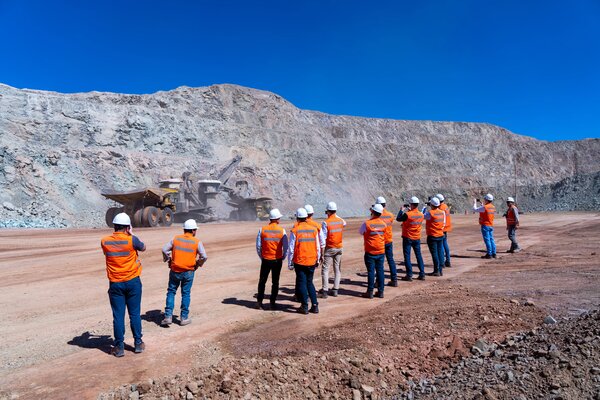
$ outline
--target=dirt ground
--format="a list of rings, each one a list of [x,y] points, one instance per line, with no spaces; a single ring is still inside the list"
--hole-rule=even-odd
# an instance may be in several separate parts
[[[292,301],[294,273],[284,268],[281,279],[280,312],[261,311],[253,309],[259,265],[253,244],[260,223],[229,223],[201,225],[199,233],[210,259],[195,277],[191,306],[192,325],[163,328],[158,325],[165,298],[168,271],[159,249],[182,228],[137,229],[135,234],[146,243],[148,250],[141,254],[143,291],[142,314],[146,353],[137,355],[130,351],[120,360],[109,355],[112,327],[103,255],[98,242],[110,230],[0,230],[0,303],[5,311],[0,329],[0,398],[93,398],[120,385],[176,376],[206,369],[225,358],[241,368],[249,357],[284,358],[320,354],[326,358],[342,351],[366,352],[376,358],[397,384],[386,383],[382,393],[391,395],[408,377],[437,373],[481,336],[494,340],[539,324],[548,313],[558,318],[597,308],[600,302],[600,214],[593,213],[524,214],[519,239],[524,251],[518,254],[503,254],[509,246],[502,220],[495,233],[500,258],[482,261],[483,244],[475,216],[456,215],[449,243],[455,258],[443,278],[428,277],[426,281],[401,282],[399,288],[386,288],[385,299],[367,300],[359,297],[366,287],[361,236],[357,233],[360,220],[350,220],[344,239],[343,276],[340,296],[320,301],[321,314],[305,316],[296,314]],[[395,258],[399,264],[402,260],[399,226],[395,229]],[[430,256],[424,245],[426,268],[431,271]],[[244,397],[244,387],[226,395]],[[127,326],[126,343],[134,344]],[[320,275],[316,272],[315,285],[320,288]],[[523,306],[527,299],[532,306]]]

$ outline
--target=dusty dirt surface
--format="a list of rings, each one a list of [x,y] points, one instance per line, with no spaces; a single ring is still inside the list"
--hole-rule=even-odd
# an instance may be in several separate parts
[[[351,220],[345,238],[342,289],[339,297],[320,300],[321,314],[304,316],[294,313],[293,292],[294,272],[282,271],[281,311],[253,310],[259,263],[253,246],[259,223],[231,223],[202,225],[199,233],[210,259],[196,277],[192,293],[191,326],[163,328],[157,326],[164,303],[168,271],[159,250],[181,228],[139,229],[135,232],[146,244],[149,250],[142,254],[144,294],[142,304],[145,353],[137,355],[130,351],[120,360],[109,355],[112,327],[103,257],[98,242],[109,230],[0,230],[0,303],[5,311],[4,319],[12,323],[0,326],[0,394],[9,398],[95,398],[103,391],[107,399],[142,395],[146,398],[203,396],[218,397],[308,397],[391,396],[410,388],[409,381],[436,374],[467,353],[478,338],[500,342],[506,335],[539,326],[544,316],[551,312],[557,319],[599,307],[600,215],[590,213],[524,214],[519,240],[525,250],[518,254],[500,254],[497,260],[481,260],[483,245],[475,216],[454,215],[455,228],[449,239],[455,259],[442,278],[428,277],[426,281],[401,282],[399,288],[386,288],[385,299],[367,300],[359,297],[366,287],[362,257],[362,239],[357,233],[360,220]],[[495,230],[499,251],[509,247],[502,224]],[[396,227],[396,260],[401,262],[401,241]],[[137,385],[116,390],[110,389],[130,382]],[[428,272],[431,267],[429,252],[424,250]],[[132,344],[129,328],[125,342]]]

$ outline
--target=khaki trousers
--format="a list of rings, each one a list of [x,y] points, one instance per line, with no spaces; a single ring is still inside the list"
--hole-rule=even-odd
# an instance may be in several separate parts
[[[329,289],[329,269],[332,263],[334,268],[334,282],[333,289],[339,289],[341,278],[341,264],[342,248],[325,248],[324,255],[324,260],[323,265],[321,270],[322,280],[322,288],[326,293]]]

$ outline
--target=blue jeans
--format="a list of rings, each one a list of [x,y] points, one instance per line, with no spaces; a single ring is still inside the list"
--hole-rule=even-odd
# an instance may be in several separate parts
[[[174,307],[176,291],[181,283],[181,293],[182,297],[181,304],[181,312],[180,319],[187,319],[189,314],[190,297],[195,271],[176,272],[170,271],[169,276],[169,280],[166,298],[165,317],[172,317]]]
[[[421,249],[421,244],[420,239],[414,240],[409,238],[403,237],[403,250],[407,277],[412,277],[413,275],[411,259],[411,247],[414,251],[417,260],[419,271],[419,277],[425,277],[424,267],[424,263],[422,258]]]
[[[125,282],[110,282],[108,291],[113,317],[114,346],[124,348],[125,318],[125,308],[128,312],[130,321],[130,327],[136,344],[142,343],[142,330],[140,310],[141,308],[142,286],[141,279],[138,277]]]
[[[393,243],[394,242],[385,244],[385,257],[387,260],[390,271],[390,278],[393,282],[397,280],[397,268],[394,260],[393,251]]]
[[[313,281],[314,273],[316,266],[305,266],[297,264],[294,264],[294,268],[296,275],[296,290],[298,294],[303,307],[308,307],[308,299],[310,296],[311,304],[314,306],[318,305],[317,297],[315,287]]]
[[[385,254],[375,255],[369,253],[365,253],[364,260],[366,267],[368,275],[368,292],[373,292],[375,284],[377,284],[378,290],[380,293],[384,293],[384,262]]]
[[[443,248],[445,259],[445,266],[447,266],[451,264],[450,253],[450,251],[447,238],[447,232],[444,232],[443,241]]]
[[[434,272],[438,272],[441,274],[443,271],[444,260],[443,245],[443,236],[439,237],[427,236],[427,242],[432,258],[434,266]]]
[[[492,226],[481,225],[481,230],[484,242],[486,247],[486,251],[488,255],[495,255],[496,253],[496,247],[493,235],[494,229]]]

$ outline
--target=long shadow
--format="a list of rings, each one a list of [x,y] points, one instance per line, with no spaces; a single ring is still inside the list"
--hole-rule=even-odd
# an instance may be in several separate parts
[[[152,322],[159,326],[163,316],[162,310],[154,309],[156,310],[152,310],[146,311],[146,313],[141,315],[141,319],[145,321]]]
[[[222,304],[231,304],[241,306],[259,311],[256,307],[256,301],[234,298],[236,297],[230,297],[222,300]],[[287,304],[282,304],[278,302],[275,310],[272,311],[291,312],[295,312],[294,306]],[[265,309],[269,310],[269,301],[265,302],[264,301]],[[278,301],[280,298],[278,295]]]
[[[91,334],[88,330],[80,335],[73,338],[66,344],[77,346],[83,348],[93,349],[97,349],[109,355],[112,347],[113,341],[110,335],[97,335]]]

